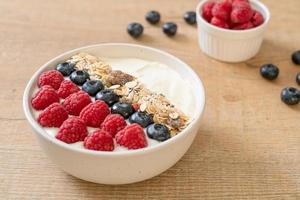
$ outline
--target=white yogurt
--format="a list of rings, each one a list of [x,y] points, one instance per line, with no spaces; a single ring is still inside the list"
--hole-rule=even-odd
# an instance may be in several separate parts
[[[170,67],[164,64],[156,62],[153,62],[135,58],[126,58],[122,59],[116,58],[102,58],[102,60],[111,65],[114,70],[118,69],[132,75],[136,77],[149,89],[155,92],[164,94],[173,104],[187,115],[192,117],[194,112],[195,99],[190,85],[186,81],[185,82],[177,72]]]
[[[164,94],[176,107],[182,111],[187,115],[192,118],[193,116],[193,105],[195,105],[195,99],[191,88],[189,84],[181,78],[181,76],[174,70],[168,66],[164,64],[156,62],[152,62],[140,59],[134,58],[102,58],[102,60],[109,64],[114,70],[120,70],[132,75],[136,77],[150,90],[155,92]],[[58,131],[58,128],[44,128],[47,133],[54,138]],[[148,147],[156,145],[160,143],[147,137]],[[83,149],[83,142],[76,142],[78,143],[69,144],[75,148],[79,148]],[[126,151],[127,149],[116,144],[114,151]],[[91,133],[98,129],[94,128],[88,127],[88,132]],[[36,119],[40,112],[38,111],[33,111]]]

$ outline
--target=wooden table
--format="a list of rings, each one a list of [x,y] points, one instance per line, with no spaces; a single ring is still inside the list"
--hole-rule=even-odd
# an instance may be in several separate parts
[[[113,0],[67,0],[63,1],[15,0],[8,1],[2,0],[0,4],[0,92],[0,199],[201,199],[277,199],[300,200],[300,125],[299,120],[300,106],[289,107],[281,103],[279,96],[282,88],[288,86],[296,86],[295,75],[300,69],[291,63],[290,56],[294,50],[300,49],[300,21],[300,0],[288,0],[282,1],[264,0],[273,16],[260,52],[255,58],[240,64],[227,64],[210,59],[200,51],[197,43],[196,28],[185,23],[182,18],[184,12],[195,8],[198,0]],[[26,121],[22,109],[22,93],[27,82],[31,76],[40,66],[51,58],[67,50],[86,45],[103,42],[127,42],[147,45],[162,49],[175,55],[190,64],[203,80],[207,94],[207,105],[198,136],[188,152],[176,165],[164,173],[150,180],[135,184],[119,186],[111,186],[99,185],[79,180],[63,172],[46,157],[39,146],[34,135]],[[165,37],[159,26],[152,26],[145,22],[144,15],[150,8],[161,11],[163,21],[175,21],[179,26],[179,33],[173,38]],[[268,82],[259,76],[259,66],[270,62],[280,66],[280,76],[275,82]],[[142,22],[145,27],[145,34],[138,40],[133,39],[126,34],[126,24],[134,21]]]

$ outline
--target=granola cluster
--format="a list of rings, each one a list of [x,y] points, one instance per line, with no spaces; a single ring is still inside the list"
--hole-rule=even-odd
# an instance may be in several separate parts
[[[175,135],[187,126],[189,119],[184,113],[179,110],[162,94],[158,94],[149,90],[135,77],[123,72],[119,70],[113,70],[110,65],[107,64],[97,57],[90,55],[86,53],[80,53],[73,56],[67,61],[74,63],[77,70],[83,70],[87,71],[90,75],[91,79],[101,80],[102,83],[108,88],[113,90],[116,94],[120,96],[120,101],[133,104],[139,104],[139,111],[146,112],[152,115],[155,123],[159,123],[163,124],[168,127],[173,137]]]

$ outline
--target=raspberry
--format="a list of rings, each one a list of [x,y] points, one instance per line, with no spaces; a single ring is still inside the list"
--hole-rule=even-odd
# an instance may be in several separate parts
[[[57,139],[69,144],[70,143],[74,143],[79,141],[83,141],[88,134],[87,128],[83,120],[77,117],[72,117],[64,121],[59,130],[56,136]]]
[[[233,4],[233,9],[230,16],[231,20],[233,23],[237,23],[242,24],[250,21],[250,20],[253,15],[253,10],[251,8],[250,4],[245,2],[240,2],[236,4]]]
[[[237,25],[232,28],[232,29],[237,30],[243,30],[250,29],[254,27],[252,23],[250,22],[245,22],[247,23],[239,24]]]
[[[264,20],[264,18],[262,14],[258,11],[254,11],[254,14],[251,20],[254,26],[256,27],[262,24],[263,24]]]
[[[114,144],[113,139],[111,135],[105,131],[101,130],[99,130],[92,133],[92,134],[85,138],[84,143],[84,147],[87,149],[99,151],[113,151],[114,149]]]
[[[80,88],[76,86],[73,82],[68,80],[64,80],[61,84],[57,92],[59,96],[59,97],[64,98],[68,97],[70,94],[80,91]]]
[[[214,7],[215,3],[215,2],[210,1],[208,2],[207,2],[203,5],[202,10],[202,17],[208,22],[210,22],[213,16],[212,13],[212,8]]]
[[[78,116],[83,108],[92,102],[91,99],[88,94],[82,91],[80,91],[75,93],[74,93],[68,96],[63,103],[63,105],[69,114],[72,115]]]
[[[114,137],[117,133],[118,132],[126,127],[127,123],[126,122],[122,116],[118,114],[111,114],[107,116],[101,125],[101,130],[107,131],[109,133]]]
[[[238,4],[242,2],[249,3],[250,3],[249,0],[232,0],[232,5],[233,7]]]
[[[147,146],[147,142],[143,128],[139,125],[135,123],[130,125],[129,125],[125,128],[117,133],[115,137],[116,139],[116,141],[119,145],[127,147],[129,149],[136,149],[143,148]]]
[[[42,112],[39,115],[37,120],[39,124],[43,126],[44,127],[60,127],[63,122],[68,118],[68,114],[64,107],[58,103],[54,103],[49,106]]]
[[[140,107],[141,106],[137,103],[133,103],[132,106],[135,111],[138,111]]]
[[[219,18],[220,20],[227,21],[229,19],[231,10],[232,10],[232,6],[230,2],[228,1],[224,1],[222,2],[217,3],[213,6],[212,11],[212,15],[215,17]]]
[[[64,79],[63,75],[57,71],[55,70],[52,70],[45,72],[41,74],[38,80],[38,86],[40,87],[45,85],[49,85],[53,87],[56,91],[59,88],[61,83]]]
[[[101,100],[96,100],[95,102],[88,105],[80,112],[80,118],[84,120],[87,125],[87,126],[96,127],[100,127],[101,124],[107,116],[108,114],[109,116],[110,112],[108,105],[103,101]]]
[[[44,109],[50,105],[55,102],[59,102],[59,97],[55,90],[50,86],[46,85],[45,85],[35,94],[31,101],[32,107],[37,110],[41,110]]]
[[[228,29],[229,28],[228,24],[224,21],[219,19],[220,18],[214,17],[213,17],[211,21],[211,24],[218,27]]]

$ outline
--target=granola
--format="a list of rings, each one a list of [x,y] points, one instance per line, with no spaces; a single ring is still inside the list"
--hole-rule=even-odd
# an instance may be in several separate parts
[[[68,61],[74,63],[77,70],[82,70],[87,71],[90,75],[91,79],[101,80],[104,85],[108,88],[113,90],[116,94],[120,96],[120,101],[133,104],[139,104],[139,111],[146,112],[153,116],[153,122],[163,124],[168,127],[173,137],[175,135],[182,130],[187,126],[189,122],[189,118],[182,112],[173,105],[164,95],[153,92],[147,88],[135,77],[131,75],[118,70],[112,70],[111,66],[106,63],[97,57],[91,55],[86,53],[79,53],[71,57]]]

